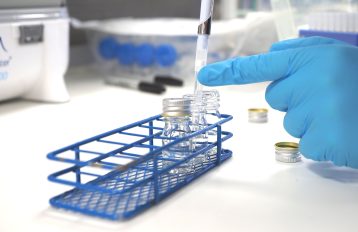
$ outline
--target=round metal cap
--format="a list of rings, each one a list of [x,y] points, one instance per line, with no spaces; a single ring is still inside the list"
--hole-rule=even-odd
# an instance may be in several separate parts
[[[181,117],[190,116],[190,106],[191,102],[190,99],[178,98],[165,98],[167,99],[163,99],[163,111],[162,116],[167,117]]]
[[[299,151],[299,146],[297,143],[291,142],[278,142],[280,143],[276,143],[275,146],[276,160],[281,162],[288,163],[295,163],[301,161],[301,155]]]
[[[249,113],[260,114],[264,114],[268,113],[268,109],[264,108],[252,108],[248,109]]]
[[[252,109],[248,109],[249,121],[249,122],[258,123],[266,123],[268,120],[268,110],[264,108],[250,108]]]

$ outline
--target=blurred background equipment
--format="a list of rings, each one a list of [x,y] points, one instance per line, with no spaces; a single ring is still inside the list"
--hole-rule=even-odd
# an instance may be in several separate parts
[[[7,99],[19,97],[33,100],[53,102],[64,102],[69,100],[69,96],[63,78],[68,66],[69,21],[67,11],[64,0],[11,0],[11,1],[0,1],[0,101]]]
[[[73,44],[78,45],[86,41],[88,48],[82,48],[79,59],[73,58],[72,64],[94,63],[101,76],[108,77],[113,81],[113,77],[119,77],[138,79],[142,80],[146,78],[150,81],[155,75],[168,76],[185,80],[193,79],[198,20],[198,14],[192,11],[200,12],[200,5],[189,1],[186,5],[173,2],[160,4],[161,0],[155,0],[155,8],[151,7],[148,11],[139,11],[133,1],[119,1],[126,6],[127,11],[123,12],[118,3],[113,2],[109,10],[106,2],[99,7],[94,3],[86,8],[98,7],[97,13],[89,17],[85,11],[77,12],[76,9],[81,5],[73,5],[74,9],[71,9],[71,0],[69,4],[73,19],[72,23],[74,30],[72,37]],[[210,52],[208,56],[208,63],[220,61],[240,55],[249,55],[267,51],[270,45],[277,40],[273,16],[268,12],[255,12],[251,9],[240,10],[238,1],[228,0],[216,1],[218,10],[214,11],[213,34],[210,43]],[[118,13],[111,13],[116,6],[118,6]],[[94,60],[79,60],[82,59],[89,59],[90,56]],[[82,37],[84,32],[87,37]],[[230,12],[225,11],[230,8]]]
[[[183,78],[193,78],[198,21],[191,19],[160,18],[152,19],[123,19],[119,19],[96,21],[91,21],[77,24],[86,30],[88,35],[88,41],[91,51],[95,58],[98,69],[105,76],[122,76],[136,78],[144,76],[148,78],[158,75],[166,75]],[[241,44],[239,39],[244,38],[245,28],[239,25],[245,20],[234,19],[229,21],[213,23],[213,33],[210,45],[209,62],[214,62],[226,59],[235,56]]]
[[[275,21],[277,28],[279,39],[283,40],[296,37],[321,36],[340,40],[358,46],[358,16],[357,11],[358,1],[354,0],[319,0],[315,1],[305,0],[271,0],[272,9],[275,16]]]

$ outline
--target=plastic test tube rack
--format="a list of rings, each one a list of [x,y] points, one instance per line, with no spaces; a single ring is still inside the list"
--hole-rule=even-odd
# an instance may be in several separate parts
[[[222,143],[232,137],[232,133],[222,131],[222,125],[233,118],[229,115],[222,115],[219,121],[185,137],[174,139],[168,144],[162,147],[162,139],[168,139],[161,136],[164,124],[162,116],[157,115],[135,123],[110,131],[49,153],[47,157],[52,160],[70,163],[71,167],[52,174],[48,177],[49,181],[72,186],[72,189],[50,199],[50,204],[55,207],[109,219],[114,220],[131,218],[146,209],[185,186],[198,177],[230,158],[232,154],[231,150],[222,149]],[[168,147],[207,132],[210,130],[216,130],[217,138],[215,142],[206,144],[193,151],[185,159],[170,159],[162,157],[161,152]],[[171,171],[197,157],[203,157],[209,150],[216,149],[217,153],[204,161],[195,165],[194,172],[177,174]],[[165,160],[165,167],[161,164]]]

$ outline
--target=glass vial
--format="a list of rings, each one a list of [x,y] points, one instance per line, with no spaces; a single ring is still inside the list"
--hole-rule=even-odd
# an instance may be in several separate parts
[[[191,131],[194,132],[199,131],[207,127],[206,114],[206,101],[201,95],[187,94],[182,97],[185,99],[189,99],[190,101],[191,116],[190,125]],[[207,134],[205,131],[204,133],[200,134],[192,139],[193,145],[193,150],[196,151],[200,150],[202,148],[206,147],[208,143],[208,139]],[[196,170],[201,168],[206,159],[206,154],[200,154],[194,158],[193,161],[194,169]],[[200,97],[201,99],[198,98]]]
[[[197,94],[187,94],[182,97],[186,99],[190,99],[191,103],[191,124],[190,126],[192,131],[195,132],[205,128],[209,125],[208,122],[211,124],[216,123],[220,119],[220,115],[219,111],[220,103],[219,104],[220,96],[218,90],[208,90],[206,91],[202,91]],[[215,143],[217,139],[217,134],[216,130],[211,130],[193,138],[193,144],[195,149],[197,150],[209,143]],[[196,168],[201,165],[213,162],[216,160],[217,149],[215,147],[210,150],[204,154],[198,155],[196,159],[194,159],[195,166]]]
[[[163,100],[163,111],[162,115],[164,118],[165,125],[162,134],[163,138],[162,142],[164,146],[178,138],[184,137],[191,133],[190,124],[190,100],[181,98],[168,98]],[[175,160],[181,160],[185,158],[190,155],[193,149],[192,140],[185,140],[181,142],[171,146],[166,149],[162,151],[163,158]],[[171,174],[177,174],[182,175],[193,172],[193,165],[191,161],[186,162],[170,171]],[[173,164],[173,161],[163,160],[163,167]]]
[[[206,117],[208,123],[214,123],[216,122],[221,118],[219,110],[220,106],[220,95],[218,91],[216,90],[205,90],[207,91],[202,91],[203,98],[205,99],[206,103],[206,108],[205,106],[207,116]]]
[[[190,127],[192,132],[195,132],[203,129],[207,126],[206,115],[206,100],[202,97],[201,96],[201,100],[196,98],[198,98],[198,96],[193,94],[187,94],[182,97],[186,99],[190,100],[190,107],[191,115],[190,119],[191,119]],[[198,136],[193,139],[194,147],[197,148],[203,145],[207,145],[207,136],[205,133]]]
[[[202,91],[203,99],[204,97],[206,105],[205,103],[206,118],[207,122],[209,125],[215,123],[220,120],[221,116],[219,111],[220,105],[220,95],[218,91],[216,90],[205,90],[207,91]],[[207,152],[207,153],[205,157],[205,162],[207,162],[211,163],[216,161],[217,150],[216,146]],[[217,141],[217,132],[215,129],[207,132],[208,141],[209,143],[213,143]]]

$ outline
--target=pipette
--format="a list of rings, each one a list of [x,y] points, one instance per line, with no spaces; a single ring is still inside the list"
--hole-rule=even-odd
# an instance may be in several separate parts
[[[201,2],[200,19],[200,23],[198,29],[197,46],[196,50],[195,69],[195,76],[196,80],[194,93],[197,95],[203,90],[203,86],[198,82],[197,77],[198,74],[201,68],[205,66],[207,64],[208,46],[208,41],[211,29],[211,22],[213,13],[214,1],[215,0],[202,0]]]

